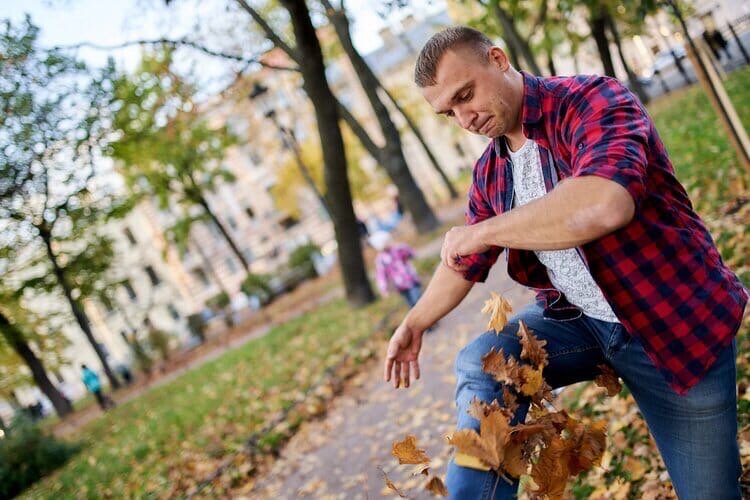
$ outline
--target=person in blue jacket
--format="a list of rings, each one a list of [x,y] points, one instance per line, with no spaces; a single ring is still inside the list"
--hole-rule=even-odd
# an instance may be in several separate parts
[[[103,393],[100,379],[97,373],[91,369],[85,364],[81,364],[82,372],[82,380],[88,391],[94,395],[101,409],[106,411],[108,409],[115,406],[115,403],[108,396]]]

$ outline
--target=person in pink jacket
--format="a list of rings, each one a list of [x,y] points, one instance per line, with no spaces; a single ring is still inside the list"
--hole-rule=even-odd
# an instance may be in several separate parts
[[[390,234],[384,231],[378,231],[369,238],[369,243],[378,253],[375,260],[376,270],[376,280],[378,288],[383,296],[387,295],[391,289],[395,289],[403,296],[410,307],[414,307],[421,295],[421,283],[414,267],[409,261],[414,258],[414,251],[409,245],[392,242]]]

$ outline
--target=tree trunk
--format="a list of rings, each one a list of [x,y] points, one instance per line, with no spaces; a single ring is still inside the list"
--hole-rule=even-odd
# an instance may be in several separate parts
[[[337,103],[331,91],[325,76],[325,67],[319,41],[311,21],[306,2],[294,0],[281,0],[281,4],[289,11],[300,55],[299,62],[304,81],[303,86],[314,105],[324,162],[324,172],[327,189],[326,197],[332,210],[332,217],[338,245],[339,263],[341,267],[347,298],[354,306],[361,306],[374,301],[375,297],[367,277],[351,196],[344,145],[338,121]]]
[[[71,404],[60,392],[54,385],[49,378],[42,362],[35,354],[26,341],[22,333],[17,326],[11,324],[9,320],[4,314],[0,312],[0,334],[2,334],[14,350],[23,360],[31,371],[33,379],[39,388],[49,399],[61,419],[73,411]]]
[[[557,71],[554,62],[554,55],[552,50],[548,48],[547,52],[548,64],[548,69],[550,73],[550,76],[554,76],[557,75]]]
[[[72,296],[72,290],[65,276],[65,271],[61,268],[53,251],[52,246],[51,235],[48,230],[41,228],[37,228],[45,245],[46,251],[54,272],[57,281],[61,288],[71,308],[73,315],[84,334],[94,350],[110,383],[112,389],[118,389],[120,384],[111,369],[102,350],[91,329],[89,320],[83,309],[76,299]]]
[[[343,48],[351,62],[358,76],[360,82],[376,115],[387,142],[396,140],[400,149],[400,135],[377,91],[378,87],[383,89],[400,114],[404,117],[408,125],[414,133],[449,192],[451,199],[457,198],[457,192],[437,160],[424,140],[416,125],[398,104],[391,94],[385,88],[365,60],[354,46],[351,38],[350,25],[344,9],[334,9],[329,0],[322,0],[329,19],[333,24]],[[404,36],[402,40],[411,51],[413,49]]]
[[[198,200],[196,200],[202,207],[213,223],[217,226],[223,237],[235,255],[240,261],[247,274],[250,273],[249,265],[241,251],[226,228],[211,209],[205,197],[201,193]]]
[[[401,174],[394,176],[393,174],[406,165],[405,160],[402,165],[391,165],[387,162],[392,160],[393,156],[389,151],[381,151],[381,147],[376,150],[367,150],[379,164],[384,167],[398,189],[406,207],[411,213],[418,231],[423,232],[438,225],[437,220],[409,171],[407,176],[411,179],[411,185],[402,185],[406,178]],[[292,48],[279,37],[257,11],[244,0],[235,0],[241,8],[251,15],[271,41],[301,67],[309,61],[304,61],[305,53],[300,47]],[[339,102],[334,97],[333,106],[340,106]],[[354,130],[354,126],[347,118],[347,122]],[[305,4],[298,7],[307,11]],[[285,8],[292,8],[289,4],[285,3]],[[354,116],[350,114],[351,119],[355,121]],[[374,143],[368,136],[369,143]],[[318,103],[312,102],[317,107]],[[400,150],[400,138],[398,148]],[[365,144],[360,136],[361,141]]]
[[[348,20],[344,12],[333,8],[328,0],[323,0],[329,18],[334,26],[343,48],[351,62],[375,115],[383,134],[385,142],[381,156],[384,166],[389,173],[391,178],[398,188],[406,209],[410,213],[419,232],[425,232],[437,228],[438,222],[432,210],[427,203],[421,190],[416,183],[408,167],[403,151],[400,134],[390,116],[388,109],[381,100],[377,91],[378,87],[382,87],[378,79],[364,59],[355,48],[351,39]]]
[[[647,104],[649,100],[648,94],[646,93],[636,75],[632,70],[630,66],[625,59],[623,51],[622,44],[616,24],[616,22],[609,13],[606,17],[607,24],[612,35],[617,49],[619,58],[626,72],[629,84],[629,85],[639,98],[643,104]]]
[[[535,74],[540,76],[542,73],[534,57],[533,53],[529,44],[520,34],[516,28],[514,21],[511,15],[499,5],[498,1],[494,0],[492,6],[495,14],[501,26],[505,39],[509,46],[512,46],[514,51],[521,55],[525,61],[530,71]]]
[[[606,13],[603,7],[597,12],[591,12],[590,29],[598,50],[603,67],[605,75],[612,77],[616,77],[611,54],[609,47],[609,42],[606,35]]]

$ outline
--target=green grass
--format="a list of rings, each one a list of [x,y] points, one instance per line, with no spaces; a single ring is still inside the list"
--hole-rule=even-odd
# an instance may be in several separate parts
[[[702,212],[712,211],[736,194],[737,184],[741,183],[743,172],[724,130],[706,95],[700,86],[695,85],[687,89],[667,96],[651,104],[649,109],[667,149],[680,181],[684,184],[698,210]],[[750,68],[744,68],[731,74],[725,84],[726,89],[746,130],[750,128]]]
[[[343,300],[336,300],[274,329],[266,335],[197,368],[169,383],[154,389],[106,414],[83,428],[73,437],[83,445],[82,450],[61,470],[38,483],[25,493],[28,497],[41,498],[124,496],[149,497],[164,494],[181,478],[189,478],[194,482],[209,474],[226,455],[241,448],[245,439],[293,402],[298,395],[317,380],[327,367],[337,364],[349,347],[372,332],[374,326],[387,310],[400,303],[400,298],[395,296],[359,310],[351,310]],[[277,446],[282,439],[272,432],[261,440],[264,445]]]

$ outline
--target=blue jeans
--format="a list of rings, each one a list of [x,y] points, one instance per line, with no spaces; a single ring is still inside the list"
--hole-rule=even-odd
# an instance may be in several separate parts
[[[737,439],[735,342],[723,351],[707,375],[682,397],[674,392],[651,362],[639,341],[629,336],[620,324],[601,321],[585,316],[569,321],[559,321],[543,318],[541,305],[533,304],[514,317],[499,335],[492,331],[483,334],[462,349],[457,356],[455,367],[457,378],[456,399],[458,415],[457,428],[479,428],[478,421],[466,413],[473,396],[488,402],[497,399],[502,405],[502,385],[482,370],[482,356],[493,347],[519,359],[521,349],[517,332],[519,318],[541,339],[546,340],[549,364],[544,371],[545,380],[554,388],[592,379],[599,374],[598,364],[606,363],[612,366],[632,393],[664,460],[677,494],[681,500],[741,499],[739,478],[742,472]],[[486,472],[458,466],[452,460],[448,468],[446,485],[452,499],[509,499],[517,497],[518,481],[511,485],[492,471]],[[519,406],[513,423],[525,420],[528,404]]]
[[[421,295],[421,286],[418,284],[407,290],[402,290],[399,292],[405,299],[409,307],[413,307],[419,299]]]

